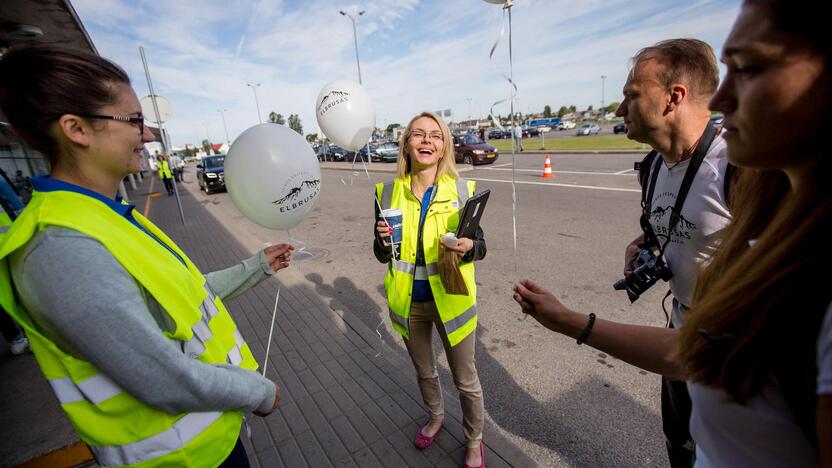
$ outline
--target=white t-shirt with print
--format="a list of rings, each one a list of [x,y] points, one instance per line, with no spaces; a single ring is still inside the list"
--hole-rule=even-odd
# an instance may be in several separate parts
[[[673,273],[673,277],[669,282],[673,297],[687,307],[691,304],[698,275],[713,255],[723,231],[730,221],[731,216],[724,198],[724,178],[727,165],[726,142],[718,135],[712,143],[694,179],[683,206],[679,220],[671,235],[665,251],[665,260]],[[666,239],[672,210],[676,203],[677,196],[691,159],[670,166],[662,159],[658,164],[658,173],[654,189],[649,220],[659,241],[663,245]],[[682,325],[682,310],[674,303],[672,318],[674,326],[678,328]],[[649,184],[653,174],[648,177]]]
[[[696,468],[725,467],[814,467],[819,465],[817,452],[795,418],[775,380],[771,378],[761,393],[742,405],[732,402],[724,391],[689,382],[688,387],[692,402],[692,413],[690,423],[690,431],[697,445]],[[816,363],[818,370],[816,395],[832,395],[832,303],[827,309],[818,339]]]

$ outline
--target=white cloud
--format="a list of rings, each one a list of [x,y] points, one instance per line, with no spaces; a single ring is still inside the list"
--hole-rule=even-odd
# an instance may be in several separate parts
[[[352,23],[337,12],[341,9],[355,15],[361,8],[367,12],[356,20],[363,81],[377,108],[378,126],[405,121],[418,111],[453,108],[456,118],[467,118],[470,97],[472,114],[485,114],[492,102],[507,97],[510,87],[493,66],[508,71],[507,39],[503,40],[492,64],[487,55],[503,24],[504,12],[499,6],[472,0],[457,1],[375,0],[353,3],[320,0],[183,0],[171,1],[75,0],[74,5],[101,54],[121,64],[129,73],[140,96],[148,93],[137,46],[144,45],[157,93],[167,96],[174,106],[174,117],[169,126],[175,144],[204,139],[207,125],[212,141],[225,140],[219,108],[225,108],[230,139],[257,122],[253,93],[244,83],[259,81],[258,96],[263,118],[272,110],[286,115],[298,113],[307,132],[315,132],[314,101],[321,86],[334,79],[357,79]],[[617,101],[627,72],[628,59],[640,48],[668,37],[698,37],[720,48],[738,9],[739,1],[704,0],[655,4],[647,0],[612,1],[516,0],[512,11],[514,70],[521,112],[542,110],[543,105],[599,105],[602,74],[606,75],[605,102]],[[507,105],[496,111],[507,114]]]

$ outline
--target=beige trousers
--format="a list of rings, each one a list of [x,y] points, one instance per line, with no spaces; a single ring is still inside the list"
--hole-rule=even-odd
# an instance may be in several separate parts
[[[412,302],[409,321],[411,338],[404,341],[415,368],[422,397],[432,420],[438,420],[444,417],[443,400],[432,345],[432,331],[435,326],[442,340],[455,385],[459,393],[463,416],[463,428],[467,447],[478,447],[481,440],[484,417],[483,395],[475,364],[475,332],[470,333],[465,339],[452,348],[449,344],[435,302]]]

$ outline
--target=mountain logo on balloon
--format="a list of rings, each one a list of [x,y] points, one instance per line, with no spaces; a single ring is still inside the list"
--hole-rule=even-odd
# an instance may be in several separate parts
[[[317,110],[321,116],[338,104],[349,102],[350,93],[345,91],[332,90],[322,98],[318,106]]]
[[[304,179],[286,191],[286,195],[271,203],[278,206],[281,213],[291,211],[313,201],[319,193],[320,189],[321,180],[312,178],[310,179]],[[304,173],[297,174],[288,181],[289,182],[303,175],[309,176],[309,174]],[[284,190],[287,188],[284,185]]]

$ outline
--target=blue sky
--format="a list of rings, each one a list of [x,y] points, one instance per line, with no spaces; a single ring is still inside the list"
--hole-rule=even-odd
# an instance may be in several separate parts
[[[501,42],[492,62],[488,53],[506,23],[502,7],[479,0],[367,0],[359,3],[334,0],[73,0],[73,4],[101,55],[118,63],[129,73],[139,98],[149,93],[137,47],[144,46],[156,92],[170,100],[174,114],[167,125],[174,144],[198,143],[208,135],[213,142],[226,141],[219,109],[224,108],[230,141],[258,121],[253,92],[246,82],[260,82],[257,92],[263,119],[272,111],[299,115],[306,134],[318,131],[314,115],[315,98],[325,83],[337,79],[357,80],[351,21],[338,12],[367,12],[356,21],[363,82],[376,106],[377,126],[384,128],[394,122],[405,124],[411,116],[423,110],[453,109],[452,121],[486,115],[492,103],[508,96],[510,86],[498,72],[508,72],[507,35]],[[539,113],[547,103],[556,111],[561,105],[600,106],[603,74],[606,104],[621,100],[621,89],[628,73],[629,58],[641,47],[672,37],[694,37],[704,40],[719,51],[738,12],[741,0],[659,1],[619,0],[516,0],[512,10],[514,79],[518,86],[518,111]],[[507,103],[496,107],[495,113],[508,114]]]

